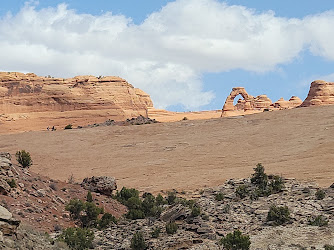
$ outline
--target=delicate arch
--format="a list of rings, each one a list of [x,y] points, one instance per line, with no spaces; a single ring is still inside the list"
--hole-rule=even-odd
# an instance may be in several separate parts
[[[252,98],[246,91],[243,87],[235,87],[237,88],[233,88],[230,94],[227,98],[223,107],[222,111],[223,113],[226,111],[232,111],[235,109],[234,106],[233,102],[236,96],[241,95],[243,98],[245,102],[245,110],[247,109],[251,109],[252,107]]]

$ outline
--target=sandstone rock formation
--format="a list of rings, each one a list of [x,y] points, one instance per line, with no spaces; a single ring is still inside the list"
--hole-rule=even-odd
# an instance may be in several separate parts
[[[239,114],[244,114],[241,112],[250,113],[260,112],[265,109],[269,108],[272,103],[272,101],[265,95],[260,95],[256,97],[249,95],[243,87],[236,87],[234,88],[233,88],[230,94],[227,98],[223,107],[222,112],[222,116],[229,116],[231,112],[232,113],[239,110]],[[238,95],[241,95],[243,99],[239,99],[236,105],[234,106],[233,102],[234,100]]]
[[[31,73],[26,74],[14,72],[15,73],[0,72],[0,113],[13,113],[41,111],[58,111],[81,110],[108,109],[107,108],[119,109],[125,112],[139,111],[145,114],[146,109],[153,106],[152,102],[148,94],[141,90],[134,87],[123,79],[118,77],[106,76],[108,77],[79,76],[67,79],[60,78],[40,77]]]
[[[109,76],[105,77],[83,76],[77,76],[69,79],[46,77],[40,77],[32,73],[25,74],[16,72],[0,72],[0,124],[8,122],[12,124],[8,125],[9,130],[19,120],[19,127],[31,126],[34,124],[40,123],[39,127],[44,129],[48,126],[58,125],[62,126],[71,123],[78,125],[85,125],[97,122],[111,118],[115,120],[123,120],[141,115],[147,117],[147,109],[153,106],[150,96],[143,91],[134,87],[125,80],[119,77]],[[50,125],[50,119],[54,120],[67,119],[67,123],[58,124],[53,121]],[[80,124],[84,122],[87,124]]]
[[[301,107],[305,107],[317,105],[325,105],[334,104],[334,82],[328,82],[320,80],[316,80],[311,83],[311,86],[307,97],[301,105]]]
[[[103,176],[97,177],[94,176],[90,178],[85,178],[82,183],[81,186],[87,190],[94,192],[96,192],[109,196],[111,196],[113,191],[117,189],[117,186],[115,178],[106,176]]]

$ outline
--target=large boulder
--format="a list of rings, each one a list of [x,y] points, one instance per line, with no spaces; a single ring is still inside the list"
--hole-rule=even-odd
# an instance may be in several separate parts
[[[117,189],[117,186],[115,178],[106,176],[103,176],[97,177],[94,176],[90,178],[85,178],[81,184],[81,186],[87,190],[94,192],[96,192],[109,196],[111,196],[113,191]]]
[[[18,225],[19,227],[20,221],[15,219],[14,219],[12,215],[5,207],[1,206],[0,207],[0,232],[4,235],[14,235],[16,232]]]
[[[174,222],[175,220],[182,219],[186,218],[189,214],[189,209],[187,209],[181,204],[177,204],[162,213],[160,217],[161,219],[162,220],[166,222]]]

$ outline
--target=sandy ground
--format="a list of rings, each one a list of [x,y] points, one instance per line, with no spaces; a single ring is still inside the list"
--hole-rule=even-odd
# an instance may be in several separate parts
[[[88,176],[110,175],[116,177],[119,186],[135,187],[143,191],[157,192],[161,190],[176,189],[180,191],[200,189],[207,186],[216,186],[230,178],[240,178],[249,176],[257,163],[261,162],[265,167],[267,172],[305,180],[313,180],[322,186],[328,186],[334,182],[334,106],[323,106],[271,112],[265,112],[242,117],[220,118],[205,120],[192,120],[137,126],[118,126],[68,130],[27,132],[19,134],[0,135],[0,151],[6,151],[14,154],[17,150],[24,149],[30,152],[34,161],[31,170],[56,179],[66,180],[72,173],[78,182]]]

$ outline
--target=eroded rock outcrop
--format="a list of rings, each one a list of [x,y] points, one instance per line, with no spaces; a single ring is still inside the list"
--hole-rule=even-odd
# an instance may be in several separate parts
[[[134,87],[125,80],[119,77],[109,76],[105,77],[85,76],[77,76],[69,79],[46,77],[40,77],[32,73],[25,74],[16,72],[0,72],[0,113],[13,113],[51,111],[91,110],[102,109],[116,109],[122,112],[135,113],[145,115],[147,108],[153,106],[150,96],[143,91]]]
[[[115,178],[106,176],[103,176],[97,177],[94,176],[90,178],[85,178],[82,183],[81,186],[87,190],[94,192],[96,192],[109,196],[111,196],[113,191],[117,189],[117,186]]]
[[[301,105],[301,107],[305,107],[317,105],[329,105],[334,104],[334,82],[328,82],[320,80],[316,80],[311,83],[310,89],[307,97]]]

